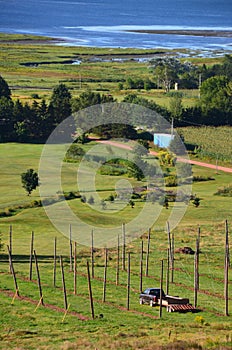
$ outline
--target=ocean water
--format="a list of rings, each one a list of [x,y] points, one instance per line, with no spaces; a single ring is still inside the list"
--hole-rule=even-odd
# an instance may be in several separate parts
[[[29,33],[49,36],[67,40],[63,44],[82,46],[115,47],[158,48],[188,48],[192,49],[232,51],[232,37],[214,37],[155,34],[129,32],[125,30],[138,29],[208,29],[232,31],[232,0],[194,0],[190,1],[182,0],[98,0],[38,0],[34,1],[16,0],[4,1],[0,0],[0,31],[11,33]]]

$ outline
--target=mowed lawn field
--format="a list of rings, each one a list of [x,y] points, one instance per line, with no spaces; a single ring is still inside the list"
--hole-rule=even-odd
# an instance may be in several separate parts
[[[196,313],[169,313],[164,309],[160,320],[158,308],[139,304],[141,244],[143,240],[143,288],[160,286],[161,259],[164,265],[164,275],[163,288],[166,292],[167,272],[167,255],[168,241],[165,226],[173,206],[171,202],[168,209],[163,208],[157,220],[151,227],[150,250],[149,261],[147,255],[148,232],[144,232],[143,236],[127,244],[125,270],[122,269],[122,250],[120,246],[119,276],[116,286],[116,279],[118,252],[116,247],[109,249],[105,301],[103,301],[103,286],[105,258],[105,250],[99,248],[94,250],[94,278],[91,278],[95,316],[93,320],[90,309],[87,274],[87,261],[91,262],[90,247],[77,244],[77,280],[76,295],[74,295],[74,278],[69,258],[70,244],[68,237],[69,225],[67,221],[67,237],[58,232],[50,222],[43,207],[20,209],[12,216],[0,217],[1,240],[4,244],[0,257],[0,349],[7,349],[230,349],[232,345],[232,335],[231,316],[225,316],[224,279],[225,220],[228,220],[230,241],[232,216],[231,209],[231,197],[214,196],[217,189],[230,183],[232,175],[210,169],[193,166],[193,175],[211,177],[215,180],[193,183],[192,193],[201,198],[200,206],[197,208],[190,202],[184,216],[174,231],[175,253],[174,280],[169,285],[169,294],[188,298],[194,303],[194,255],[177,253],[178,249],[188,246],[195,250],[196,240],[200,228],[200,251],[199,262],[200,284],[197,305],[200,311]],[[27,204],[39,199],[39,188],[28,197],[21,184],[21,173],[30,168],[38,170],[43,145],[6,143],[0,145],[0,156],[1,172],[0,185],[1,191],[0,212],[9,211],[14,206]],[[104,215],[97,210],[90,210],[87,204],[82,202],[77,198],[67,202],[74,213],[88,222],[90,216],[95,225],[102,225],[102,214],[105,218],[106,227],[117,225],[136,216],[144,206],[143,202],[135,200],[135,208],[127,206],[116,216],[108,203]],[[62,171],[62,186],[65,191],[77,191],[77,163],[64,163]],[[33,266],[32,282],[29,278],[29,268],[31,235],[34,231],[34,248],[38,257],[39,269],[45,306],[39,304],[40,298],[37,282],[37,276],[34,261]],[[120,178],[104,175],[96,175],[97,191],[100,197],[106,199],[114,190],[114,186]],[[7,248],[10,228],[12,231],[12,246],[13,262],[16,274],[20,297],[15,297],[15,288],[13,278],[9,271]],[[59,260],[61,254],[63,258],[68,304],[68,313],[64,309],[62,283]],[[130,277],[130,302],[128,311],[128,253],[130,253],[131,272]],[[54,288],[54,242],[55,236],[57,241],[56,282]],[[232,314],[231,293],[232,278],[229,270],[229,314]],[[133,180],[131,185],[138,186],[142,184]],[[146,267],[149,262],[148,269],[146,276]]]

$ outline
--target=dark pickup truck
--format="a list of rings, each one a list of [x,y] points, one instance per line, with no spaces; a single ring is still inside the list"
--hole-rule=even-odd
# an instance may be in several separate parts
[[[160,288],[148,288],[140,294],[139,298],[140,304],[146,304],[144,303],[151,305],[149,306],[154,306],[159,304],[160,294]],[[165,300],[166,295],[165,294],[163,290],[162,291],[162,300]]]
[[[177,311],[183,311],[181,312],[191,311],[193,312],[197,310],[190,304],[189,303],[189,299],[187,298],[181,298],[177,296],[174,296],[166,295],[162,289],[162,306],[166,307],[168,312]],[[161,289],[159,288],[148,288],[142,292],[139,297],[140,304],[148,304],[152,307],[158,305],[160,305],[160,301]]]

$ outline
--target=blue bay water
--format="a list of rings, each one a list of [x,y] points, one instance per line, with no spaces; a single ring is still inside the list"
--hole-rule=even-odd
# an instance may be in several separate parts
[[[29,1],[19,0],[4,1],[0,0],[0,31],[12,33],[28,33],[51,36],[57,38],[66,39],[67,43],[73,45],[107,47],[129,47],[152,48],[186,48],[212,50],[232,50],[232,37],[216,37],[188,36],[169,34],[150,34],[125,32],[129,29],[199,29],[232,30],[232,0],[193,0],[189,2],[185,0],[97,0],[45,0]]]

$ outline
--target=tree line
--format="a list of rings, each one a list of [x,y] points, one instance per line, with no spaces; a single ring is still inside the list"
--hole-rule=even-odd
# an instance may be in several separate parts
[[[178,60],[173,58],[159,58],[151,62],[149,67],[153,72],[157,86],[161,86],[166,92],[166,97],[170,99],[169,108],[161,107],[153,101],[139,96],[135,93],[130,93],[124,97],[123,102],[138,104],[151,110],[163,116],[169,121],[173,118],[176,126],[197,125],[211,125],[215,126],[224,125],[232,125],[232,56],[226,55],[222,64],[216,64],[209,67],[204,66],[196,67],[188,62],[182,63]],[[11,91],[6,81],[0,75],[0,142],[45,142],[48,137],[55,128],[59,124],[73,113],[77,112],[90,106],[117,101],[111,94],[102,94],[89,91],[84,91],[78,98],[73,98],[70,91],[65,84],[60,84],[53,89],[49,103],[43,99],[39,102],[35,99],[30,106],[28,103],[23,104],[20,100],[13,101],[11,97]],[[94,132],[105,137],[121,137],[136,138],[136,134],[135,128],[130,125],[116,123],[113,125],[102,125],[94,129]],[[196,88],[198,83],[199,93],[199,98],[194,107],[184,108],[182,104],[183,94],[178,91],[169,91],[175,82],[186,88]],[[129,87],[136,86],[132,79],[128,78],[127,85]],[[134,120],[134,127],[139,124],[139,120]]]

